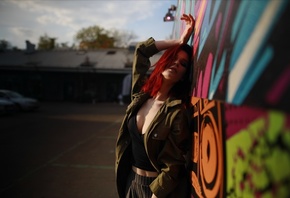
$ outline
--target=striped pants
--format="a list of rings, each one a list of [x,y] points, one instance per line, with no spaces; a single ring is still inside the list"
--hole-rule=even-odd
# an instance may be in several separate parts
[[[152,194],[151,190],[150,190],[149,186],[155,178],[156,177],[149,177],[141,176],[137,174],[132,170],[127,180],[126,193],[127,191],[126,198],[151,198]]]

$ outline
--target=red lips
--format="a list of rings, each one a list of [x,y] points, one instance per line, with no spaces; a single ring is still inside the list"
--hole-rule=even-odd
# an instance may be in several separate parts
[[[174,71],[176,73],[177,73],[177,69],[176,66],[171,66],[167,69],[170,69]]]

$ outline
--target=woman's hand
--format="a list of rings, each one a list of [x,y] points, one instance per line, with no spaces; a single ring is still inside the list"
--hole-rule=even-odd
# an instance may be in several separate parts
[[[183,14],[181,18],[181,20],[185,21],[186,25],[186,26],[183,33],[182,34],[178,40],[178,38],[170,40],[163,40],[155,41],[155,45],[158,50],[161,51],[177,45],[182,44],[186,44],[188,41],[193,32],[195,24],[195,21],[192,15],[191,14],[187,15],[188,14]]]
[[[186,26],[183,33],[182,34],[180,38],[180,44],[184,44],[187,43],[190,37],[194,30],[195,22],[195,20],[191,14],[187,15],[188,14],[183,14],[181,18],[181,20],[185,21],[186,25]]]

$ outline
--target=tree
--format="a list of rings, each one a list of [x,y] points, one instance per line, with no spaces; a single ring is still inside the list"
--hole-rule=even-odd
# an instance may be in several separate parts
[[[55,42],[56,38],[50,37],[46,34],[44,36],[40,36],[38,44],[38,49],[41,50],[51,50],[55,48],[56,44]]]
[[[8,41],[4,40],[0,40],[0,51],[4,51],[8,50],[8,49],[11,45]]]
[[[115,47],[128,47],[131,41],[132,41],[137,38],[136,34],[132,31],[128,31],[122,30],[124,31],[114,29],[109,33],[111,33],[113,38],[115,39]]]
[[[100,27],[96,25],[95,26],[91,26],[87,28],[84,28],[77,32],[75,39],[80,42],[80,46],[79,44],[80,49],[91,49],[106,48],[110,48],[114,47],[114,38],[113,38],[109,36],[109,32],[103,28]]]

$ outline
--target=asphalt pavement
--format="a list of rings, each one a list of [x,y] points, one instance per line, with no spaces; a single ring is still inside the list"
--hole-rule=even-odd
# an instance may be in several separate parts
[[[5,198],[72,198],[117,198],[114,173],[115,145],[117,135],[126,107],[115,103],[79,104],[81,103],[41,103],[40,109],[34,112],[21,112],[6,116],[0,116],[0,139],[1,173],[0,180],[1,189],[0,197]]]

